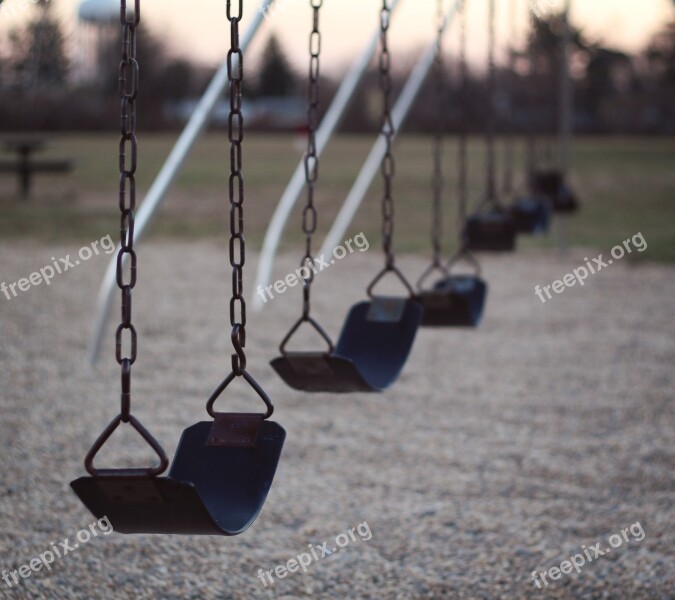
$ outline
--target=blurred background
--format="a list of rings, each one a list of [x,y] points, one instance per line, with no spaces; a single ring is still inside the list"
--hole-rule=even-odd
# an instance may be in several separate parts
[[[400,380],[383,394],[305,395],[284,385],[268,363],[301,310],[300,288],[270,301],[259,315],[250,308],[247,341],[250,370],[276,404],[274,418],[289,432],[269,500],[253,528],[235,539],[168,536],[102,537],[7,592],[11,598],[206,598],[517,598],[673,600],[674,580],[675,360],[675,6],[672,0],[576,0],[570,14],[573,143],[568,180],[582,207],[574,216],[556,214],[550,234],[519,238],[517,254],[480,254],[482,273],[491,290],[480,328],[421,329]],[[107,235],[119,240],[120,0],[0,0],[0,285],[11,284]],[[0,301],[0,570],[12,571],[92,521],[67,484],[84,473],[82,457],[119,408],[119,367],[114,357],[120,298],[116,288],[108,325],[102,327],[101,360],[92,368],[86,359],[99,287],[111,255],[101,255],[45,284]],[[139,274],[133,309],[140,342],[132,411],[172,453],[185,427],[205,417],[204,401],[231,368],[229,231],[229,96],[222,97],[210,126],[192,150],[138,250]],[[306,151],[308,37],[312,23],[309,0],[277,0],[245,56],[243,169],[246,182],[246,292],[251,298],[263,235],[289,179]],[[139,34],[138,199],[141,203],[231,44],[224,0],[144,0]],[[539,167],[557,157],[563,97],[562,0],[499,0],[497,20],[496,117],[498,188],[507,189],[508,164],[513,164],[514,187],[505,204],[528,192],[531,140],[535,132]],[[469,131],[469,198],[474,210],[486,194],[488,0],[468,0],[468,84],[460,87],[458,22],[447,32],[444,47],[447,92],[443,255],[450,256],[457,246],[458,137]],[[438,129],[434,81],[429,75],[396,142],[396,247],[400,269],[412,279],[429,263],[434,132]],[[315,200],[320,215],[314,248],[318,249],[380,131],[382,99],[374,57],[334,138],[322,156]],[[365,232],[371,249],[337,262],[313,290],[313,315],[336,337],[346,312],[381,268],[381,181],[378,174],[343,240]],[[376,33],[382,1],[324,0],[321,108],[326,111],[346,72]],[[401,0],[390,30],[396,96],[435,34],[434,1]],[[367,520],[374,538],[266,590],[255,575]],[[647,536],[540,591],[530,578],[637,522]],[[646,246],[543,305],[533,291],[640,233]],[[100,458],[102,465],[150,464],[149,450],[130,427],[120,427]],[[298,269],[303,196],[290,217],[270,282]],[[243,384],[218,401],[231,410],[257,410]],[[25,159],[40,167],[27,186],[16,169]],[[245,0],[244,29],[252,22],[259,1]],[[465,93],[470,111],[458,109]]]
[[[37,174],[28,202],[20,200],[14,173],[0,172],[0,236],[48,240],[91,237],[107,233],[114,218],[116,179],[117,78],[119,58],[118,2],[111,0],[5,0],[0,5],[0,135],[40,134],[48,142],[40,156],[69,161],[74,169],[67,175]],[[650,242],[649,260],[675,260],[672,231],[675,145],[675,7],[670,0],[623,0],[614,2],[576,3],[571,13],[575,143],[572,180],[585,204],[570,233],[570,244],[601,247],[635,231],[637,215]],[[282,0],[266,17],[262,31],[247,54],[244,105],[249,132],[246,149],[247,180],[256,210],[250,212],[249,235],[257,242],[304,147],[308,11],[301,0]],[[141,193],[148,188],[227,49],[228,31],[223,7],[214,0],[183,3],[171,0],[159,4],[146,3],[139,44],[141,91],[138,104],[138,125],[141,132],[139,183]],[[498,88],[499,126],[523,134],[534,126],[542,135],[553,134],[558,126],[557,84],[560,70],[561,6],[554,0],[498,3]],[[197,145],[169,196],[151,235],[193,237],[217,235],[226,224],[222,204],[225,188],[227,146],[223,129],[229,105],[224,101],[216,109],[210,132]],[[327,229],[378,132],[380,102],[377,73],[373,63],[323,161],[319,201],[323,207],[320,229]],[[399,142],[400,209],[411,226],[401,227],[397,241],[405,252],[426,248],[431,160],[430,136],[436,123],[431,77],[416,102]],[[357,0],[325,4],[322,75],[323,110],[327,108],[343,74],[372,34],[374,18]],[[472,109],[465,119],[451,102],[447,114],[450,135],[467,123],[474,137],[471,146],[471,185],[477,198],[483,186],[483,144],[479,137],[485,126],[486,3],[468,3],[470,82],[467,89]],[[398,91],[433,33],[433,3],[403,3],[392,25],[393,61]],[[455,26],[446,39],[448,98],[459,93],[457,72],[458,36]],[[378,232],[376,202],[365,202],[358,218],[375,237]],[[454,140],[446,156],[450,190],[454,184]],[[515,70],[509,69],[509,27],[514,33]],[[554,237],[524,241],[525,246],[553,245]],[[524,165],[524,142],[516,145],[517,165]],[[541,19],[536,29],[530,29],[529,9]],[[286,243],[294,243],[297,228],[289,227]],[[258,6],[248,5],[244,26]],[[531,62],[537,65],[536,77],[528,75]]]

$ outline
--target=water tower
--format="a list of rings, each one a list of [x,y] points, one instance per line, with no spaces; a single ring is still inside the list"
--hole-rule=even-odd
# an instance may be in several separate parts
[[[77,40],[78,52],[76,76],[80,82],[95,84],[101,80],[102,75],[99,71],[98,64],[99,51],[104,44],[108,44],[119,36],[120,18],[120,0],[83,0],[80,4],[78,10],[78,23]]]

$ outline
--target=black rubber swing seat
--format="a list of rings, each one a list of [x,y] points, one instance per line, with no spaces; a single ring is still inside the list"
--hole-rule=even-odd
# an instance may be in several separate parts
[[[434,289],[421,292],[418,296],[424,307],[424,316],[423,325],[434,327],[477,327],[482,318],[488,289],[485,281],[474,275],[451,275],[435,283]]]
[[[512,215],[500,208],[495,207],[490,210],[479,212],[468,218],[465,227],[465,245],[469,251],[496,252],[507,252],[514,251],[516,246],[516,222]]]
[[[532,177],[532,187],[535,192],[546,196],[552,200],[553,211],[557,213],[568,214],[579,211],[579,201],[572,189],[566,184],[564,174],[556,170],[536,172]]]
[[[535,172],[532,177],[532,186],[536,192],[543,194],[550,198],[554,198],[558,193],[564,182],[564,178],[561,172],[553,170]]]
[[[107,516],[115,532],[129,534],[176,534],[233,536],[241,533],[251,525],[262,509],[273,481],[285,439],[285,431],[278,423],[265,420],[268,414],[214,413],[214,421],[200,422],[184,430],[168,477],[155,476],[165,470],[168,460],[158,443],[132,415],[130,423],[158,453],[162,464],[155,469],[93,469],[93,457],[122,421],[121,416],[112,422],[90,451],[85,463],[92,476],[79,478],[70,485],[83,503],[98,519]]]
[[[515,220],[517,232],[523,234],[539,234],[547,232],[550,227],[551,214],[552,208],[551,203],[546,196],[532,194],[528,196],[516,199],[514,203],[510,208],[511,214]]]
[[[370,301],[360,302],[351,308],[342,330],[337,346],[333,348],[329,338],[313,319],[307,319],[329,343],[329,352],[282,352],[282,356],[273,360],[271,364],[280,377],[292,388],[300,391],[344,393],[355,392],[379,392],[393,384],[399,376],[412,348],[417,330],[422,320],[423,310],[419,303],[409,298],[375,297]],[[288,339],[300,324],[302,320],[289,333]]]
[[[563,184],[559,190],[557,195],[553,200],[553,210],[560,214],[570,214],[578,212],[580,208],[579,202],[577,197],[573,190],[566,184]]]
[[[422,326],[429,327],[476,327],[480,322],[483,314],[487,293],[487,283],[480,278],[480,264],[468,251],[461,249],[443,268],[438,262],[434,262],[422,275],[417,283],[418,291],[416,298],[422,305],[424,310]],[[474,274],[451,274],[451,268],[463,260],[474,268]],[[435,282],[432,288],[425,288],[425,282],[434,271],[440,272],[443,276]]]
[[[424,308],[424,314],[422,326],[431,327],[476,327],[480,322],[483,313],[487,291],[487,284],[479,278],[471,275],[454,275],[438,281],[433,290],[425,290],[417,294],[417,298]]]

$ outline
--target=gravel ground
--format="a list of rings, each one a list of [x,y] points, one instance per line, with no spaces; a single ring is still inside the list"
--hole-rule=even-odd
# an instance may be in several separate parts
[[[285,329],[299,313],[298,289],[271,301],[262,314],[249,316],[249,367],[277,403],[275,418],[289,433],[277,476],[262,515],[250,530],[237,538],[99,536],[11,589],[0,581],[0,596],[8,598],[440,598],[675,598],[673,360],[675,353],[675,268],[616,264],[543,305],[533,293],[534,284],[549,284],[583,262],[583,252],[566,257],[533,254],[485,259],[485,274],[491,285],[487,315],[479,331],[422,331],[399,383],[384,395],[302,395],[284,387],[268,364]],[[84,361],[96,291],[106,260],[100,256],[8,302],[0,296],[2,351],[0,418],[0,569],[13,570],[50,548],[50,542],[70,538],[94,520],[68,488],[69,481],[83,474],[82,459],[92,440],[117,411],[119,377],[109,329],[102,363],[92,371]],[[134,412],[172,452],[183,428],[205,417],[204,402],[228,369],[230,352],[227,308],[229,277],[224,245],[211,242],[172,244],[155,242],[140,249],[140,281],[133,308],[141,342],[134,383]],[[321,275],[313,308],[331,333],[337,334],[348,304],[361,298],[366,283],[382,262],[376,251],[348,257]],[[539,591],[530,577],[580,552],[639,522],[646,536],[640,542],[629,532],[630,541]],[[371,532],[332,555],[265,588],[256,575],[319,545],[365,522]],[[56,257],[75,253],[78,248],[4,244],[0,244],[3,281],[17,281]],[[101,461],[119,460],[135,447],[136,439],[125,431]],[[424,262],[407,258],[400,263],[407,273],[420,272]],[[297,267],[296,257],[283,257],[279,276]],[[246,283],[252,283],[256,256],[250,256]],[[225,398],[233,406],[246,406],[233,398],[243,386]]]

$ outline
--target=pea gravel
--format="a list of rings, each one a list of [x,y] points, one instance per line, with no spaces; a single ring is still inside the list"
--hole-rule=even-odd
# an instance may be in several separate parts
[[[490,293],[486,317],[480,330],[422,331],[398,385],[381,395],[302,395],[283,386],[268,364],[284,331],[300,313],[300,291],[296,288],[268,303],[262,315],[249,313],[249,368],[275,400],[276,418],[289,433],[277,476],[262,515],[249,531],[236,538],[101,535],[10,589],[0,580],[0,597],[53,599],[402,598],[552,598],[663,599],[675,597],[675,519],[673,373],[675,350],[675,268],[617,263],[543,305],[534,294],[534,284],[549,284],[583,262],[584,252],[563,257],[535,252],[484,259]],[[118,410],[119,379],[110,324],[101,362],[92,371],[84,361],[98,285],[107,261],[100,256],[8,302],[0,295],[1,368],[0,373],[0,569],[13,570],[94,521],[67,486],[70,480],[84,474],[82,459],[91,442]],[[230,275],[224,245],[209,241],[188,244],[153,242],[140,248],[139,282],[134,299],[134,319],[140,335],[139,359],[134,368],[133,411],[172,453],[183,428],[205,418],[204,403],[230,365],[228,309]],[[367,253],[352,254],[318,276],[314,312],[335,336],[349,304],[361,298],[366,284],[382,263],[376,247]],[[539,591],[531,581],[532,571],[543,571],[639,520],[646,539],[630,542]],[[373,539],[358,541],[265,589],[257,577],[258,569],[269,570],[326,541],[366,521]],[[4,243],[0,243],[1,280],[13,282],[77,248]],[[137,462],[150,455],[126,430],[108,448],[100,462],[115,465],[138,449]],[[256,400],[239,383],[218,405],[251,410]],[[406,274],[420,273],[425,262],[413,258],[399,261]],[[296,256],[283,256],[275,278],[297,268]],[[257,257],[248,255],[246,282],[250,289]]]

